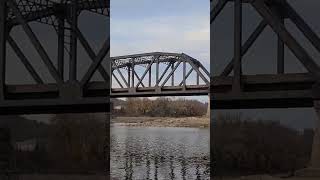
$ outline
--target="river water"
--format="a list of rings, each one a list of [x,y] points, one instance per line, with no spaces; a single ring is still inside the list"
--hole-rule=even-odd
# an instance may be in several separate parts
[[[161,180],[180,179],[209,179],[209,129],[187,128],[177,128],[167,127],[163,128],[159,127],[127,127],[114,125],[111,129],[111,173],[112,179],[131,179],[138,180],[157,179]]]

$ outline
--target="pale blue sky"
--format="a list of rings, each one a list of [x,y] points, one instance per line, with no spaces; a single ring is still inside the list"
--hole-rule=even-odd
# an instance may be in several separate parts
[[[129,0],[115,0],[111,2],[111,20],[110,24],[111,46],[111,56],[114,56],[158,51],[163,52],[170,52],[185,53],[199,60],[209,69],[210,47],[210,23],[209,19],[210,13],[210,6],[208,0],[160,0],[137,0],[133,1]],[[208,97],[195,97],[203,101],[207,101]]]

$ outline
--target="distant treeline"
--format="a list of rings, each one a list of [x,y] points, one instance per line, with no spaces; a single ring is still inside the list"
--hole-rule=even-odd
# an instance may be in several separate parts
[[[138,116],[143,116],[164,117],[176,117],[199,116],[204,116],[207,112],[207,104],[200,102],[196,100],[178,99],[175,100],[170,98],[165,98],[161,97],[163,98],[158,98],[154,100],[147,98],[129,98],[122,104],[124,104],[120,110],[114,110],[115,115]]]

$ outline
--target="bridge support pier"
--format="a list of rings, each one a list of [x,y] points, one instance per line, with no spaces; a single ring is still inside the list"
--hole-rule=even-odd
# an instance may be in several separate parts
[[[319,176],[320,174],[320,100],[315,100],[314,105],[315,110],[317,114],[317,118],[315,131],[314,136],[313,144],[311,158],[311,167],[316,168],[319,170]]]
[[[314,101],[314,107],[317,117],[315,125],[313,141],[311,156],[310,160],[310,164],[308,168],[301,170],[296,173],[297,176],[314,177],[320,177],[320,84],[317,84],[314,88],[314,96],[315,100]]]
[[[210,107],[210,93],[208,96],[209,100],[208,98],[208,103],[207,110],[206,117],[210,118],[210,110],[211,112]]]

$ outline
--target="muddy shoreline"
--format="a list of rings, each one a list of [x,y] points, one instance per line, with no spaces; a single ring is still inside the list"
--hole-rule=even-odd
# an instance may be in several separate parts
[[[113,117],[111,121],[112,124],[116,124],[121,126],[140,127],[181,127],[200,128],[209,128],[209,117],[181,117],[177,118],[171,117]]]

